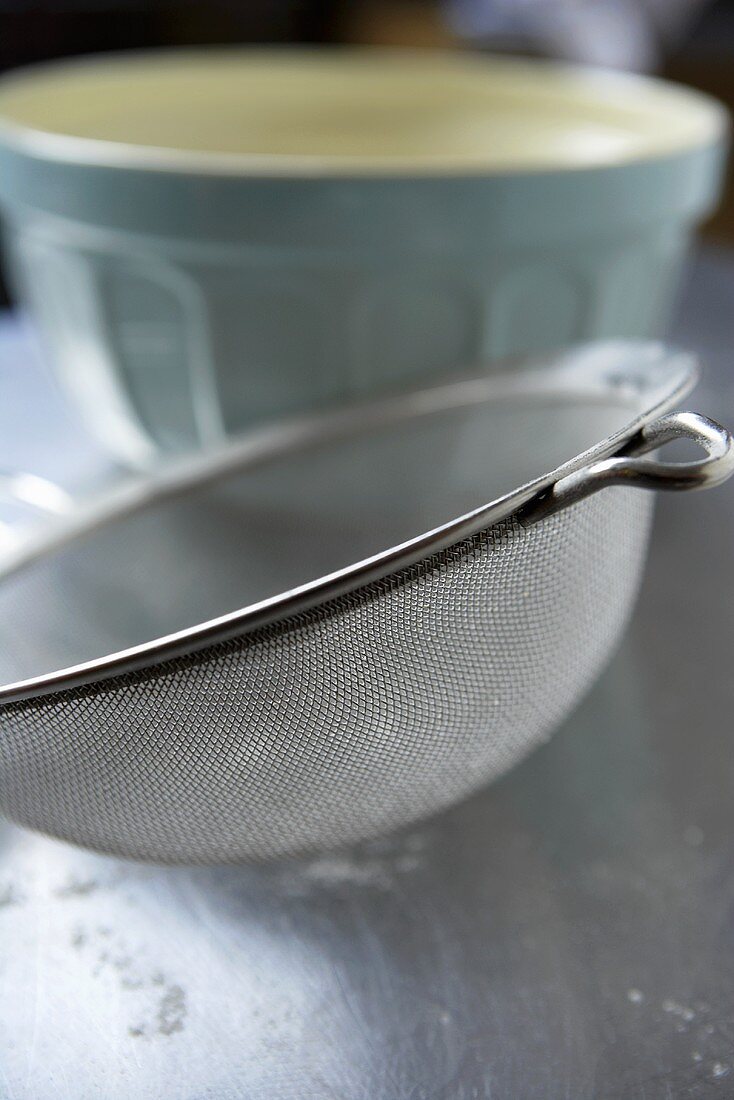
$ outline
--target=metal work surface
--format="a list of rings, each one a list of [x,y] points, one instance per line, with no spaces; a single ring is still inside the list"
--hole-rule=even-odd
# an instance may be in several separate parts
[[[730,715],[734,712],[734,485],[713,493],[660,500],[649,566],[636,617],[612,666],[566,726],[506,779],[420,827],[359,849],[269,868],[162,869],[98,857],[0,825],[0,1095],[3,1100],[126,1100],[141,1097],[169,1100],[561,1100],[731,1097],[734,1093],[734,758]],[[703,353],[708,372],[690,404],[727,422],[734,420],[733,320],[734,258],[708,253],[693,268],[675,336]],[[33,368],[0,347],[0,465],[16,464],[53,474],[54,420],[48,415],[42,429],[46,456],[17,435],[39,391]]]

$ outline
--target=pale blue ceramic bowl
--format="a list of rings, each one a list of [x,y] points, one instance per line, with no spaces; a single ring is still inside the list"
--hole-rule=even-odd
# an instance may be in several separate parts
[[[18,289],[39,323],[58,374],[108,448],[126,461],[143,464],[160,452],[202,445],[266,420],[408,385],[510,356],[598,338],[659,335],[692,226],[713,206],[720,188],[726,118],[721,106],[697,93],[647,79],[510,59],[385,51],[169,51],[42,66],[0,82],[0,196]]]

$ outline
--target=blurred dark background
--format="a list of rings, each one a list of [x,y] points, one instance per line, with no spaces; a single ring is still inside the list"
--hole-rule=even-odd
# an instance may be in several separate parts
[[[235,2],[186,0],[143,3],[139,0],[0,0],[0,72],[39,61],[97,52],[167,46],[276,43],[365,44],[490,50],[549,56],[660,74],[712,93],[734,109],[734,0],[442,0],[250,0]],[[704,230],[710,236],[734,241],[734,195],[730,179],[723,205]],[[8,302],[0,268],[0,303]]]

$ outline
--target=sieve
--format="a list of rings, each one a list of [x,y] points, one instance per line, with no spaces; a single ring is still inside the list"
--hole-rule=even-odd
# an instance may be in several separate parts
[[[0,606],[0,808],[11,820],[60,838],[116,855],[164,862],[261,861],[361,840],[433,814],[502,774],[548,736],[597,676],[621,635],[636,595],[646,548],[653,496],[638,489],[695,489],[719,484],[734,468],[731,437],[700,414],[671,411],[692,387],[697,370],[690,356],[652,344],[603,344],[367,404],[281,424],[72,505],[31,477],[5,477],[6,493],[22,485],[26,505],[55,508],[55,520],[38,524],[5,560]],[[680,438],[704,451],[696,460],[666,462],[649,453]]]

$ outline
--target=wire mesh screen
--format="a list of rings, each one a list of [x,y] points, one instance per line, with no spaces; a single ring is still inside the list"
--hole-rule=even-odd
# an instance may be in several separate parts
[[[613,488],[527,529],[510,520],[387,578],[303,614],[186,657],[35,700],[9,704],[0,711],[0,805],[12,819],[60,837],[120,855],[164,861],[262,860],[350,842],[426,817],[503,773],[550,733],[598,673],[624,625],[636,591],[646,544],[652,495]]]

